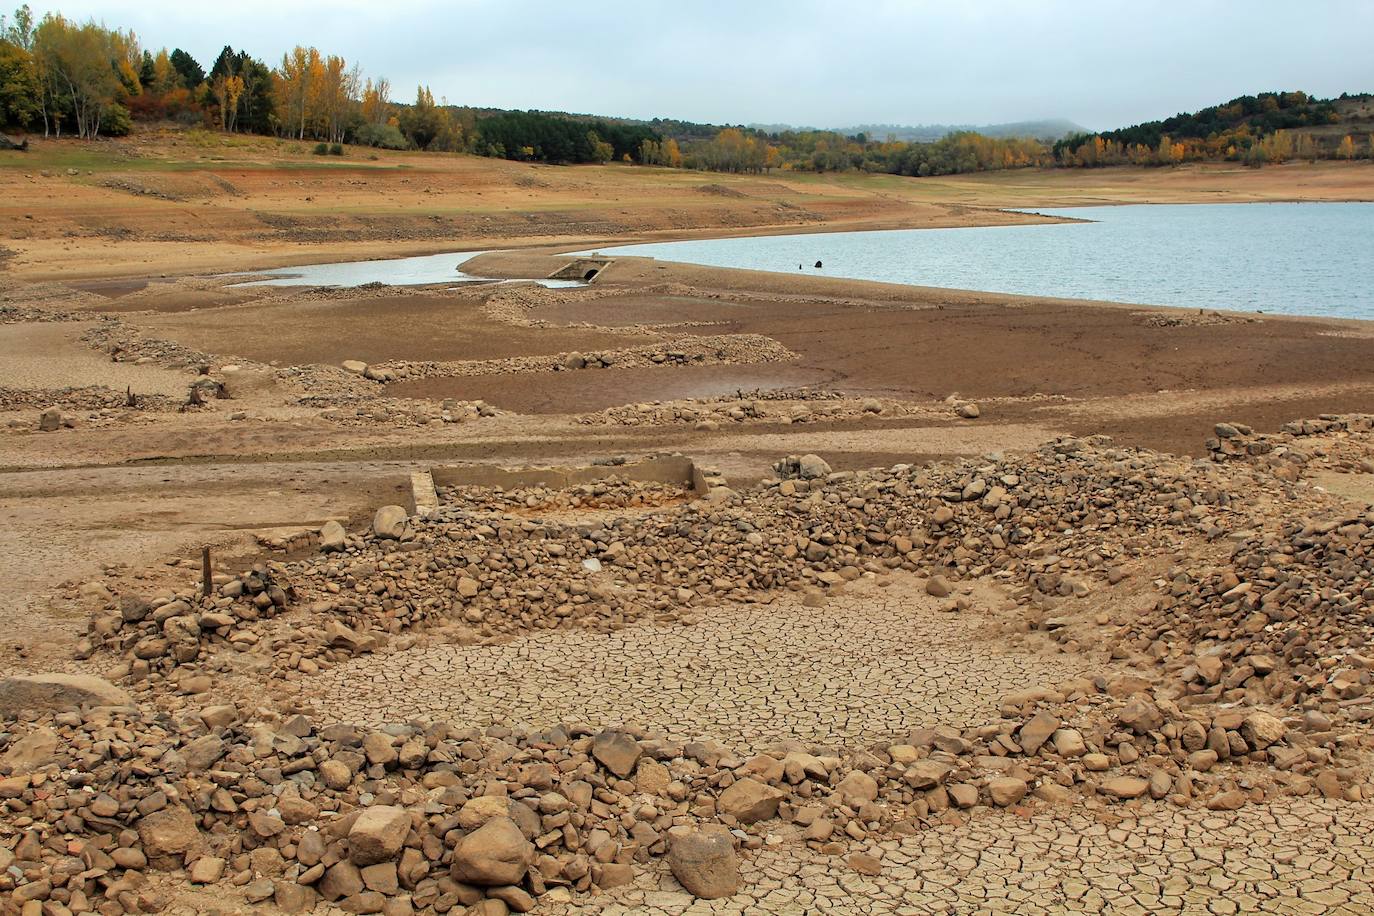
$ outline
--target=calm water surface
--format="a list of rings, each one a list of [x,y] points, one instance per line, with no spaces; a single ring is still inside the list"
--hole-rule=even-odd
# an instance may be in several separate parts
[[[1058,209],[1032,211],[1093,222],[1021,226],[822,233],[659,243],[599,249],[597,253],[645,256],[709,266],[799,272],[846,278],[1029,295],[1352,318],[1374,319],[1374,203],[1280,203],[1272,204],[1144,205]]]
[[[371,283],[390,285],[427,285],[454,282],[527,282],[495,280],[462,272],[461,265],[485,252],[471,251],[414,257],[316,264],[255,272],[261,279],[240,283],[233,286],[317,286],[356,287]],[[586,285],[581,281],[538,279],[533,281],[549,288],[564,288]]]

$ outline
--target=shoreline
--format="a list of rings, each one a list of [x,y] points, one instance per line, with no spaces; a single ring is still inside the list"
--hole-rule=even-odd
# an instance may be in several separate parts
[[[633,260],[674,267],[789,278],[788,286],[833,283],[856,284],[910,291],[924,297],[1000,297],[1009,304],[1024,303],[1074,304],[1185,313],[1199,311],[1233,317],[1352,323],[1357,330],[1374,322],[1374,317],[1366,318],[1235,309],[1219,307],[1073,297],[962,287],[946,287],[849,277],[802,274],[758,268],[728,267],[634,255],[605,255],[596,246],[567,250],[570,246],[540,242],[499,248],[427,250],[417,254],[402,254],[297,263],[279,263],[275,266],[239,269],[232,274],[192,274],[175,277],[108,277],[85,281],[90,285],[122,279],[173,282],[189,280],[226,280],[225,289],[238,288],[248,278],[271,276],[271,272],[330,264],[355,264],[444,255],[466,256],[454,269],[478,260],[485,264],[492,258],[511,264],[511,259],[528,255],[532,268],[521,272],[510,267],[477,268],[484,275],[480,283],[465,284],[460,280],[410,284],[391,284],[380,281],[388,288],[431,292],[459,285],[481,285],[488,282],[537,282],[559,268],[542,260],[600,256],[618,261]],[[632,241],[628,237],[615,240],[615,247],[784,236],[802,236],[835,233],[909,231],[950,228],[988,228],[993,226],[1042,225],[1096,222],[1014,210],[998,210],[1002,213],[1038,217],[1034,220],[998,224],[950,226],[919,225],[876,228],[867,225],[847,226],[771,227],[771,231],[756,231],[751,227],[719,231],[686,229],[672,234],[679,237]],[[277,290],[352,289],[356,287],[307,284],[271,286]],[[1370,203],[1374,201],[1297,200],[1240,202],[1231,203]],[[1142,204],[1121,203],[1113,206],[1173,206],[1181,204]],[[1084,205],[1062,209],[1081,209],[1096,205]]]

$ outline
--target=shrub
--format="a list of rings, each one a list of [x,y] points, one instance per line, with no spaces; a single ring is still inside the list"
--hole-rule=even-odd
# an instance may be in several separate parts
[[[410,143],[395,124],[364,124],[355,131],[352,140],[356,144],[387,149],[402,150],[410,148]]]
[[[342,156],[344,153],[344,149],[342,143],[335,143],[330,146],[328,151],[330,155],[337,156]]]
[[[132,122],[129,110],[120,104],[111,104],[101,113],[100,126],[101,132],[108,136],[126,136],[132,128]]]
[[[328,143],[320,142],[313,149],[312,154],[322,156],[327,155],[329,151]]]

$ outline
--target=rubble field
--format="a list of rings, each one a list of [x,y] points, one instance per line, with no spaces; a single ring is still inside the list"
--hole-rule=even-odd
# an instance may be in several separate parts
[[[19,675],[0,682],[0,887],[9,910],[26,914],[250,911],[379,913],[638,912],[1365,912],[1374,902],[1368,832],[1373,824],[1374,512],[1312,482],[1370,472],[1374,416],[1329,414],[1267,434],[1219,422],[1200,459],[1117,446],[1105,437],[1059,438],[1027,453],[839,472],[817,455],[786,456],[759,485],[690,490],[611,478],[566,489],[443,487],[439,508],[423,518],[392,504],[355,527],[330,520],[293,552],[205,582],[193,557],[105,588],[66,673]]]

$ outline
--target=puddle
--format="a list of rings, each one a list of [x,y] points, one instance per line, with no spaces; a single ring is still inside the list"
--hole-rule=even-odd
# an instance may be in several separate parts
[[[541,278],[503,279],[484,277],[466,273],[460,268],[473,258],[489,252],[470,251],[402,258],[324,263],[225,276],[251,276],[257,279],[231,284],[230,288],[273,286],[279,287],[310,286],[353,288],[375,283],[391,286],[454,284],[500,284],[532,282],[548,288],[576,288],[586,286],[585,281]]]

